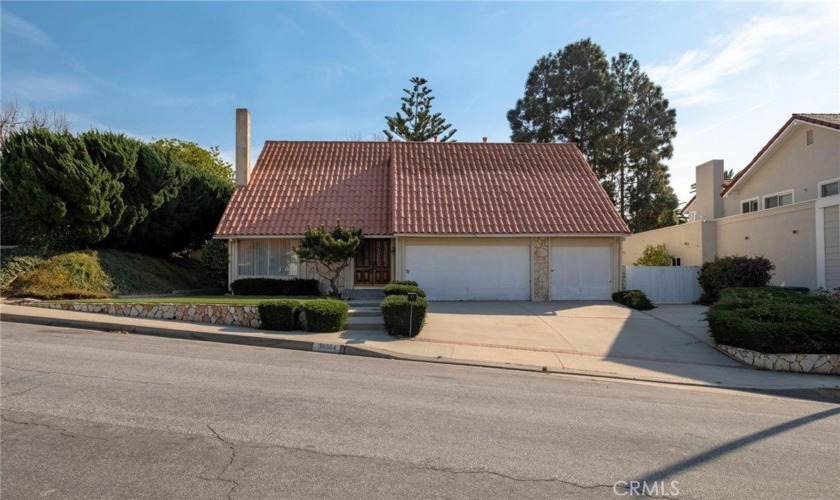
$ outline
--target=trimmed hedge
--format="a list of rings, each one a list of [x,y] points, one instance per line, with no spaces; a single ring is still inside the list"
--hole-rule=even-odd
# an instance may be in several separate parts
[[[424,290],[415,285],[397,284],[387,284],[383,289],[383,291],[386,296],[401,295],[406,295],[409,293],[417,293],[419,298],[420,297],[426,298],[426,294]]]
[[[388,284],[399,285],[404,285],[415,286],[415,287],[419,286],[417,282],[412,280],[394,280],[396,281],[392,281]]]
[[[409,302],[406,295],[392,295],[385,298],[380,305],[386,329],[390,335],[401,337],[414,337],[421,331],[425,323],[426,312],[428,307],[428,302],[423,298],[418,297],[417,301],[413,303],[413,312],[412,309],[412,303]],[[409,331],[409,322],[411,322],[411,331]]]
[[[254,295],[258,296],[262,295],[293,296],[317,296],[321,295],[317,279],[299,279],[301,278],[287,279],[255,278],[243,278],[235,281],[231,285],[231,289],[234,295],[243,295],[247,296]]]
[[[717,257],[712,261],[703,264],[698,276],[699,282],[703,292],[699,301],[704,304],[711,304],[718,300],[720,291],[726,288],[741,287],[766,287],[770,281],[771,273],[776,267],[769,260],[763,257],[730,256],[726,257]]]
[[[624,290],[612,294],[612,300],[616,302],[637,310],[649,310],[655,308],[655,307],[652,303],[641,290]]]
[[[349,308],[347,303],[339,300],[321,299],[316,299],[303,302],[300,309],[305,316],[306,330],[312,332],[334,332],[343,330],[346,323]]]
[[[301,306],[301,302],[294,299],[279,299],[281,300],[268,301],[260,303],[258,307],[262,329],[285,331],[290,331],[296,329],[297,319],[297,314]]]
[[[708,309],[707,318],[712,335],[717,343],[769,353],[840,354],[840,315],[820,298],[781,288],[763,287],[759,288],[729,288],[721,292],[719,301]]]

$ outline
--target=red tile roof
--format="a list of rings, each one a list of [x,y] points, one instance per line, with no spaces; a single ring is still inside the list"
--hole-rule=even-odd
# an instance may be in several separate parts
[[[392,142],[282,142],[268,141],[260,155],[248,186],[237,188],[216,231],[218,238],[263,235],[300,235],[310,225],[341,223],[361,227],[369,235],[410,234],[610,234],[630,232],[580,151],[572,144],[412,143]]]

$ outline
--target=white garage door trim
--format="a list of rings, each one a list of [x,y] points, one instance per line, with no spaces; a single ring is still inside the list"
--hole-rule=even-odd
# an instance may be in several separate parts
[[[496,244],[480,245],[418,245],[406,244],[405,256],[406,279],[417,281],[426,292],[429,300],[530,300],[530,245],[500,245]]]
[[[612,274],[613,262],[612,245],[607,243],[596,243],[570,240],[553,241],[550,255],[551,279],[550,291],[552,300],[610,300],[613,288],[612,283]]]

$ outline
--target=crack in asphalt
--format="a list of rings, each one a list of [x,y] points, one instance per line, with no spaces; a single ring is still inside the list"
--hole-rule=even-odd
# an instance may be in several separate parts
[[[102,376],[81,374],[68,372],[48,371],[43,370],[18,368],[9,366],[2,366],[3,369],[9,369],[21,371],[37,372],[39,375],[43,374],[57,375],[74,376],[84,378],[89,378],[107,380],[134,383],[149,385],[158,385],[171,386],[176,384],[165,382],[157,382],[136,380]],[[38,375],[34,375],[29,377],[23,377],[26,378],[34,377]],[[22,380],[23,378],[14,380]]]
[[[0,420],[13,424],[29,426],[43,427],[58,433],[64,436],[79,439],[84,438],[107,441],[108,439],[106,438],[81,434],[75,434],[70,432],[65,429],[58,428],[48,424],[39,422],[35,422],[19,420],[14,420],[8,417],[4,414],[0,414]]]
[[[235,447],[254,449],[279,449],[302,452],[326,457],[359,459],[377,461],[407,466],[415,469],[452,474],[485,474],[516,482],[527,483],[559,483],[581,489],[588,490],[603,488],[613,489],[614,485],[604,484],[581,484],[559,478],[536,478],[520,477],[484,469],[463,469],[420,464],[382,457],[344,453],[338,453],[280,444],[260,445],[241,443],[237,444],[225,439],[214,429],[209,425],[207,425],[217,439],[229,446],[232,452],[231,459],[224,469],[218,476],[219,480],[229,481],[221,477],[232,463],[235,457]],[[231,480],[236,486],[240,486],[238,482]],[[669,497],[656,497],[660,499]]]
[[[238,482],[234,479],[225,478],[223,477],[233,463],[236,457],[236,449],[234,443],[231,442],[225,439],[209,424],[205,426],[212,432],[216,439],[225,445],[230,449],[230,457],[228,462],[219,474],[217,474],[215,478],[207,478],[199,476],[200,479],[221,481],[232,484],[229,489],[227,495],[228,500],[232,500],[232,496],[236,488],[240,486]]]
[[[21,381],[43,376],[46,373],[36,373],[33,375],[29,375],[13,379],[7,381],[7,384]],[[1,367],[4,368],[10,368],[14,370],[23,371],[25,370],[23,370],[9,367]]]
[[[18,396],[29,392],[35,389],[42,387],[43,385],[39,384],[39,385],[34,386],[17,392],[0,394],[0,399],[3,399]]]

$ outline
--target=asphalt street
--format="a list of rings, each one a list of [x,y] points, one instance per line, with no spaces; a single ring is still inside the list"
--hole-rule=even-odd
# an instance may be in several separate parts
[[[840,406],[813,394],[767,394],[620,382],[611,380],[293,351],[8,323],[0,323],[0,493],[4,499],[47,498],[612,498],[645,492],[675,498],[840,498]]]

